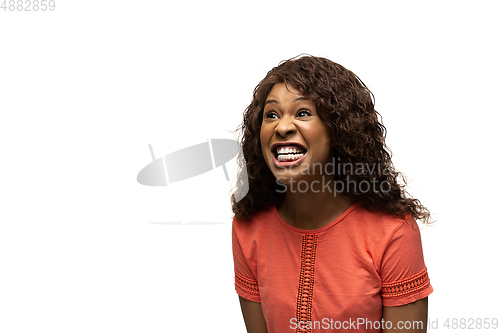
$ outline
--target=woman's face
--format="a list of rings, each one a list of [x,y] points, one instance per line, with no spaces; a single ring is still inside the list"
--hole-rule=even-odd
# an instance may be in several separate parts
[[[328,127],[320,118],[317,112],[315,103],[304,97],[298,90],[291,86],[280,83],[273,86],[266,100],[260,134],[261,147],[264,158],[269,168],[280,183],[288,184],[302,179],[310,181],[321,178],[325,165],[328,161],[330,148]]]

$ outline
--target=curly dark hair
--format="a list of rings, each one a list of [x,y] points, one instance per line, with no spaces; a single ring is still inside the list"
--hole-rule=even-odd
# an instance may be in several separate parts
[[[249,219],[251,215],[273,205],[279,205],[283,202],[285,194],[277,190],[278,183],[265,161],[261,149],[260,132],[266,98],[275,84],[284,83],[300,91],[305,97],[314,102],[319,116],[328,126],[330,134],[330,154],[336,162],[335,180],[345,189],[342,193],[355,201],[362,201],[367,210],[382,209],[398,218],[407,219],[409,213],[416,220],[426,223],[432,223],[429,212],[418,200],[411,197],[405,190],[407,184],[404,175],[396,171],[391,160],[392,153],[385,143],[386,129],[379,119],[380,115],[374,108],[374,98],[372,93],[356,75],[342,66],[325,58],[306,55],[293,58],[282,62],[270,71],[254,90],[253,99],[245,111],[243,122],[239,127],[242,152],[238,159],[240,167],[236,192],[242,191],[243,178],[248,179],[248,194],[237,202],[234,193],[231,198],[234,218],[238,220]],[[362,182],[373,184],[365,191],[359,191]],[[352,166],[358,166],[354,173]],[[354,184],[359,186],[345,186]]]

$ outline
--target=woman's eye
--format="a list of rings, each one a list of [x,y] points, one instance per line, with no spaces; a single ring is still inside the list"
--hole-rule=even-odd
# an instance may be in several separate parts
[[[297,115],[300,117],[307,116],[311,115],[312,114],[308,111],[306,110],[302,110],[300,111],[299,111]]]
[[[265,113],[265,118],[270,119],[276,119],[277,117],[277,116],[274,112],[270,111]]]

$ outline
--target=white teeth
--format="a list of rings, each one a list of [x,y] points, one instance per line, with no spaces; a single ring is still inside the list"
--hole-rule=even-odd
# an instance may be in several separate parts
[[[282,147],[277,149],[277,153],[280,154],[294,154],[301,153],[303,150],[295,146],[291,146],[289,147]]]
[[[299,159],[305,155],[307,151],[306,152],[303,148],[293,145],[289,145],[291,146],[281,146],[275,149],[277,154],[276,158],[279,162],[283,162],[294,161]]]
[[[292,161],[297,160],[306,154],[304,153],[296,153],[296,154],[278,155],[277,159],[279,162],[288,161]]]

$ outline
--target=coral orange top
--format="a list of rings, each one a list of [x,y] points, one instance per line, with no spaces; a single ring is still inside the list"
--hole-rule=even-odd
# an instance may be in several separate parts
[[[381,332],[382,306],[397,306],[414,302],[429,295],[434,290],[430,284],[424,260],[419,229],[414,220],[405,221],[379,211],[367,211],[361,203],[356,203],[334,221],[317,230],[304,230],[291,226],[282,220],[275,207],[255,214],[250,221],[233,221],[233,253],[235,273],[235,287],[238,294],[248,300],[261,303],[269,332],[322,332],[354,329],[360,332]]]

